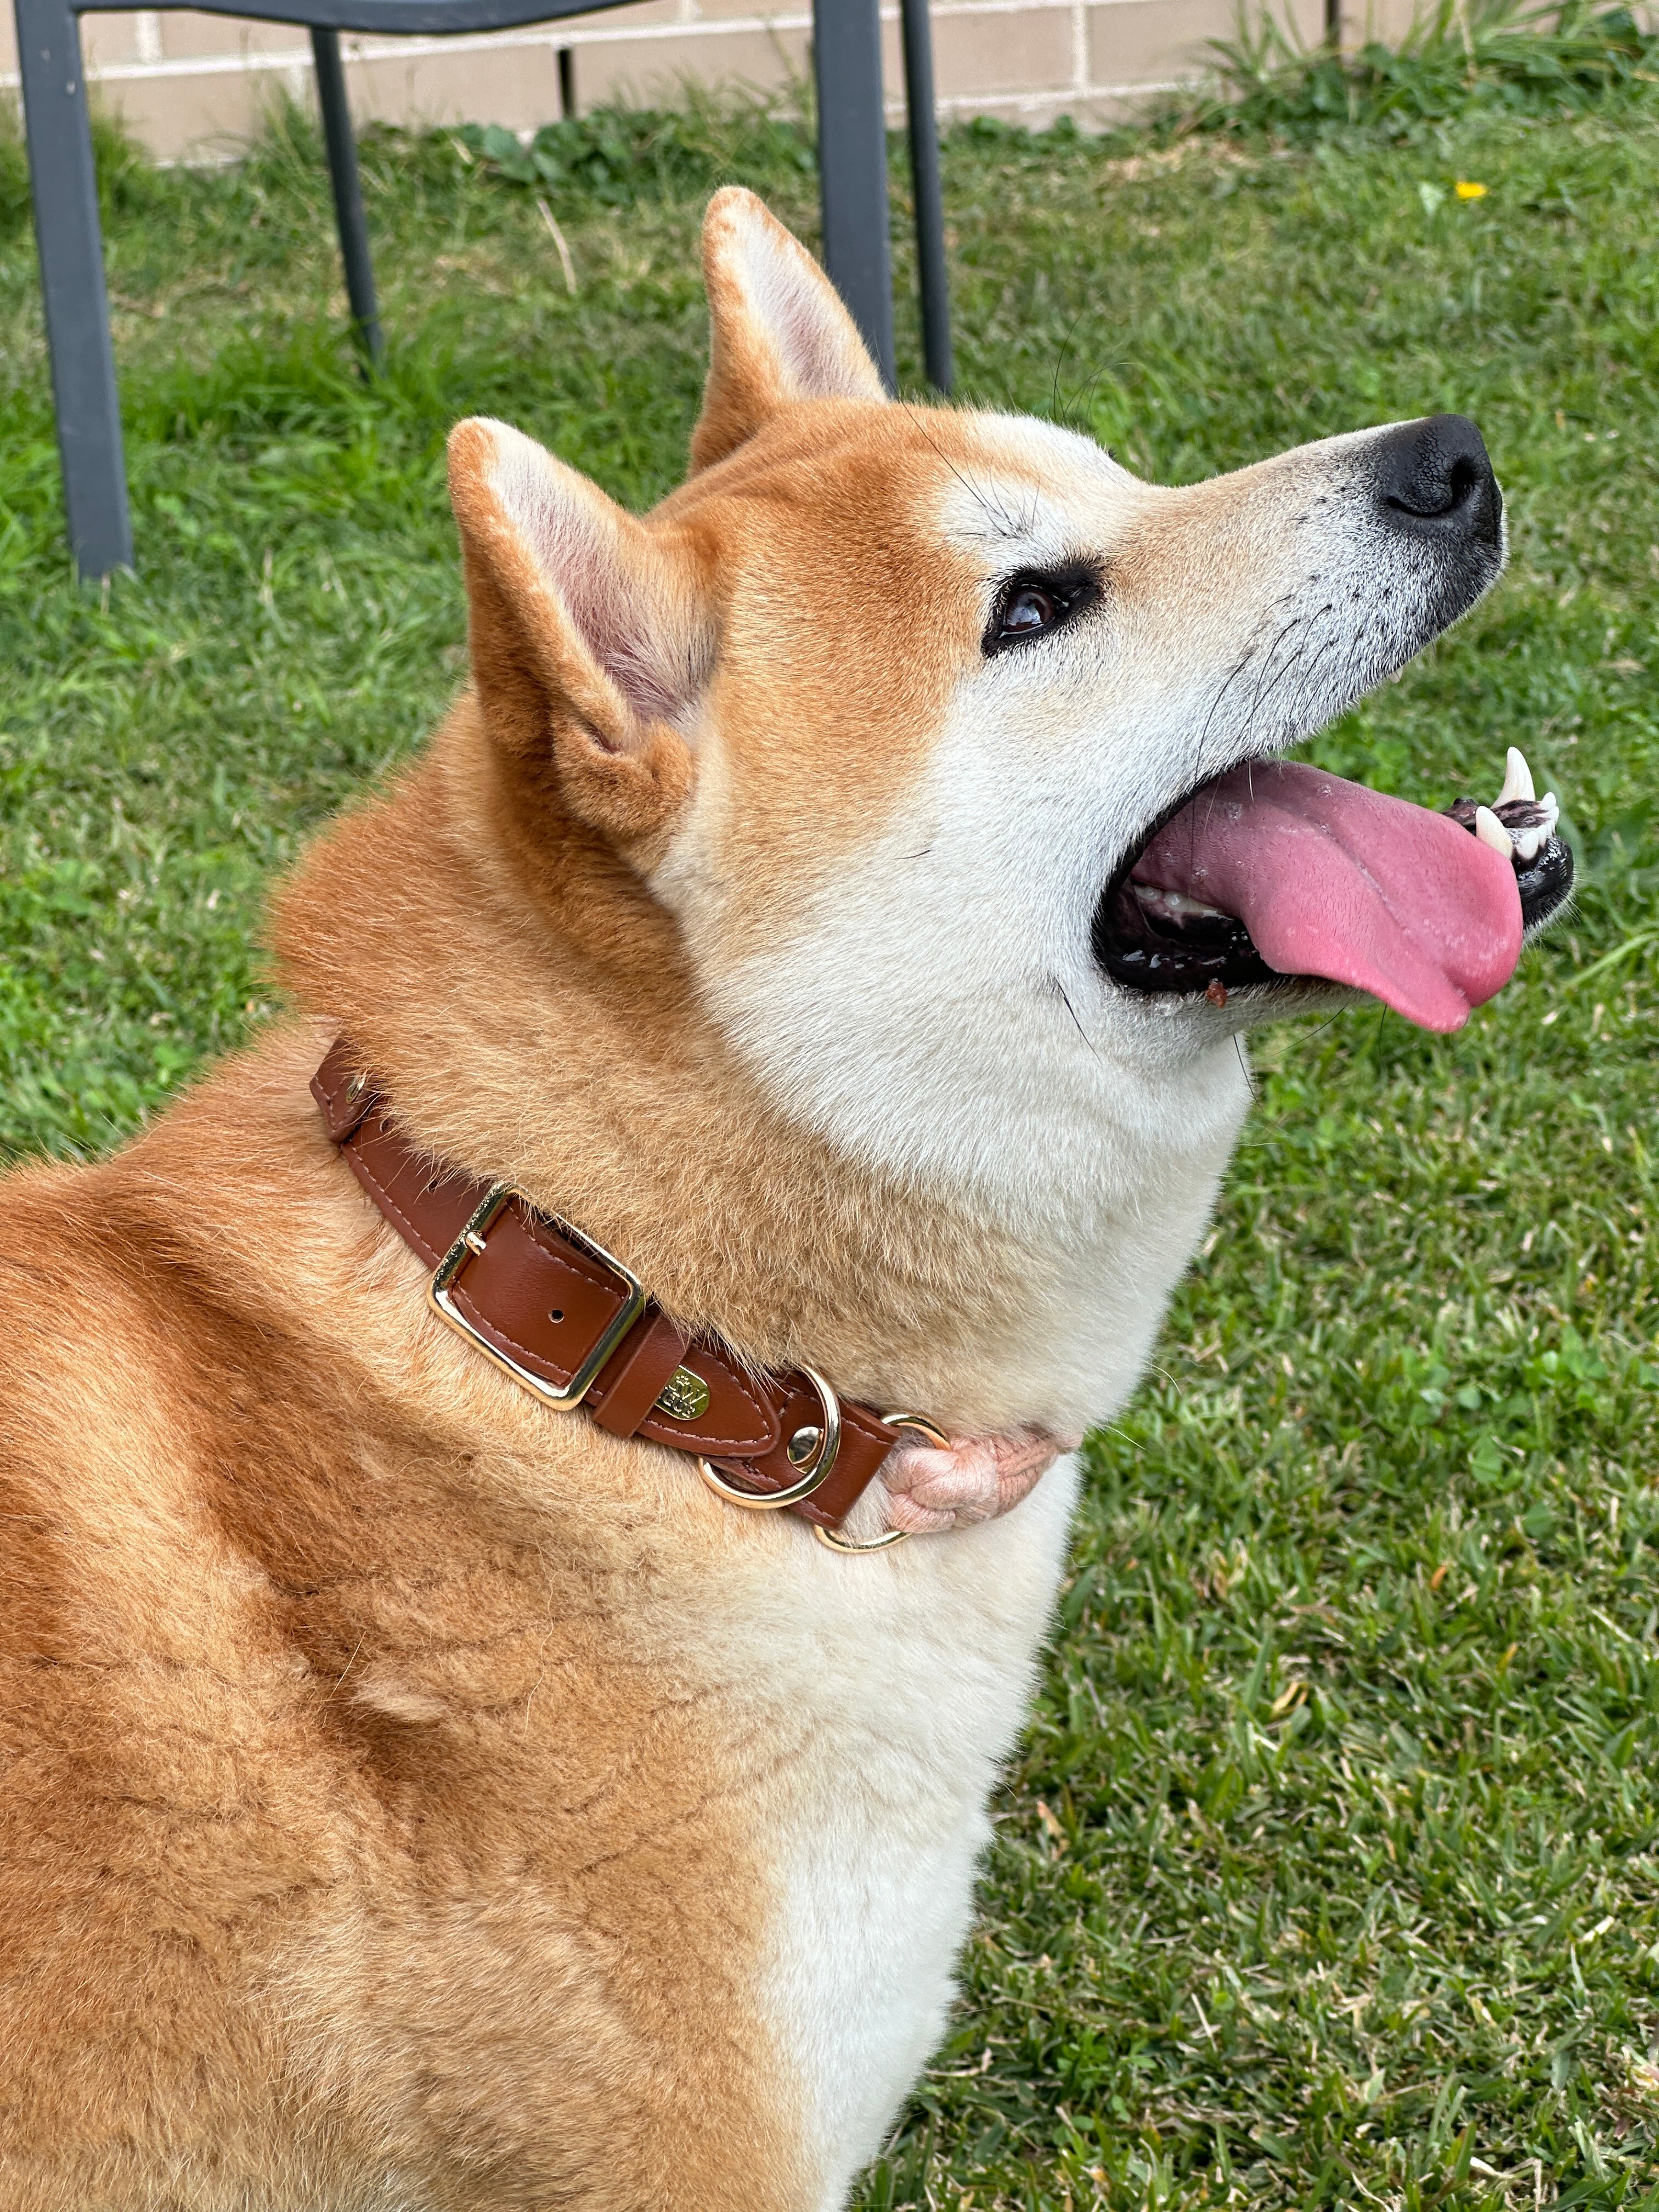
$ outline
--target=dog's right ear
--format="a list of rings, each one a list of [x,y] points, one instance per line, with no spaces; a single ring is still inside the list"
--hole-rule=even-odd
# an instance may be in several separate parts
[[[791,401],[829,398],[881,401],[887,398],[881,376],[839,295],[816,262],[753,193],[735,185],[716,192],[707,210],[702,234],[703,262],[711,319],[711,357],[702,411],[690,448],[694,472],[722,459]]]
[[[449,486],[462,541],[469,604],[469,641],[474,683],[490,732],[526,798],[572,812],[624,848],[662,828],[678,810],[692,781],[692,754],[673,721],[696,698],[712,654],[713,632],[690,555],[641,525],[590,482],[515,429],[485,417],[459,423],[449,439]]]

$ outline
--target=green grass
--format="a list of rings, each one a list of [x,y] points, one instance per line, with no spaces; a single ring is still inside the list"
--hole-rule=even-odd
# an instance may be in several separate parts
[[[1092,1478],[1042,1703],[1000,1810],[957,2026],[860,2205],[990,2207],[1659,2207],[1659,1329],[1654,1268],[1659,764],[1659,96],[1638,79],[1571,115],[1472,112],[1274,137],[1245,125],[1089,143],[969,128],[946,146],[959,356],[969,394],[1084,422],[1139,469],[1188,480],[1313,436],[1446,407],[1481,421],[1509,495],[1515,558],[1504,586],[1464,627],[1313,749],[1328,764],[1431,804],[1492,789],[1511,739],[1563,797],[1583,866],[1578,910],[1457,1038],[1432,1040],[1375,1011],[1272,1033],[1260,1044],[1261,1099],[1201,1264],[1178,1300],[1152,1378],[1091,1453]],[[510,416],[638,505],[677,479],[704,364],[694,232],[706,186],[742,174],[810,235],[814,192],[799,131],[708,116],[610,122],[516,183],[481,142],[375,140],[366,175],[393,354],[384,381],[363,386],[345,345],[320,164],[295,125],[228,173],[158,173],[111,150],[109,234],[141,568],[100,601],[66,576],[33,264],[15,167],[0,161],[0,1144],[16,1154],[104,1148],[268,1006],[257,937],[263,887],[319,818],[416,744],[459,678],[464,616],[440,462],[449,421],[480,408]],[[536,194],[550,192],[580,287],[570,297]]]
[[[1168,103],[1164,125],[1249,133],[1272,129],[1305,142],[1361,123],[1402,140],[1420,135],[1424,127],[1484,110],[1551,118],[1589,111],[1608,94],[1659,81],[1659,30],[1648,28],[1625,6],[1597,7],[1584,0],[1431,0],[1397,47],[1369,39],[1351,51],[1302,45],[1293,28],[1268,12],[1243,21],[1236,39],[1214,42],[1221,82],[1194,100],[1178,97]]]

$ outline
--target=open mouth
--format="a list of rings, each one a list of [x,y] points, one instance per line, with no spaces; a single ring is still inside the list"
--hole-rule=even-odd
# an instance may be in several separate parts
[[[1112,981],[1143,994],[1202,993],[1220,1005],[1236,988],[1334,984],[1364,990],[1430,1030],[1452,1031],[1510,979],[1524,937],[1559,908],[1572,885],[1573,854],[1556,832],[1559,811],[1553,793],[1538,800],[1523,757],[1511,748],[1503,790],[1491,809],[1464,799],[1438,814],[1296,762],[1249,763],[1205,782],[1152,830],[1123,863],[1101,899],[1092,927],[1095,957]]]

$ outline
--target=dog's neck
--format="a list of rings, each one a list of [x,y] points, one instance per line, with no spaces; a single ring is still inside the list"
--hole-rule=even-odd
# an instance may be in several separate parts
[[[346,818],[318,844],[278,910],[276,941],[288,980],[302,1005],[352,1039],[410,1133],[436,1156],[483,1177],[508,1180],[626,1259],[663,1305],[694,1328],[716,1332],[758,1365],[817,1364],[854,1395],[915,1404],[975,1430],[1036,1420],[1060,1429],[1102,1417],[1132,1383],[1162,1307],[1146,1299],[1149,1259],[1158,1289],[1168,1290],[1201,1228],[1222,1160],[1206,1158],[1154,1201],[1062,1252],[1044,1233],[1020,1233],[970,1193],[873,1170],[793,1121],[734,1054],[707,1016],[675,926],[629,867],[580,825],[540,820],[527,839],[517,793],[506,793],[475,702],[462,700],[422,762],[385,799]],[[1135,1283],[1133,1307],[1115,1310],[1114,1279]]]

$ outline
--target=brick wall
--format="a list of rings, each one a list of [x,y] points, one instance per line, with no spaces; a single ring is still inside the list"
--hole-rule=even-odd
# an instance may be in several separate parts
[[[448,40],[347,39],[349,92],[357,117],[407,123],[477,121],[532,128],[560,114],[558,49],[570,49],[579,109],[616,98],[671,100],[685,78],[775,88],[808,70],[809,0],[636,0],[631,4],[537,28]],[[1190,77],[1202,67],[1205,41],[1232,31],[1235,0],[933,0],[935,64],[941,114],[988,113],[1036,125],[1066,112],[1084,124],[1117,118],[1139,93]],[[257,125],[261,106],[277,88],[307,97],[312,66],[307,33],[288,26],[168,9],[84,16],[82,28],[95,96],[162,158],[225,159]],[[896,4],[883,6],[888,89],[894,119],[902,112]],[[16,84],[12,10],[0,0],[0,83]],[[1324,0],[1288,0],[1305,38],[1320,35]],[[1409,0],[1379,0],[1388,15],[1409,20]]]

